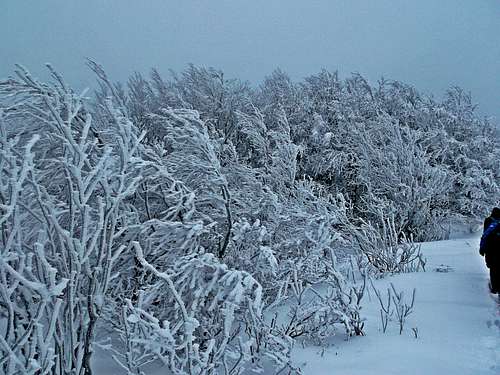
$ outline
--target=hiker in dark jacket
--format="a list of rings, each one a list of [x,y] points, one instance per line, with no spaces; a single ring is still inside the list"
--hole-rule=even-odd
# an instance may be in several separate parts
[[[492,293],[500,293],[500,208],[494,207],[492,211],[491,215],[484,220],[484,231],[481,239],[480,254],[485,257],[486,264],[490,271],[490,289]]]

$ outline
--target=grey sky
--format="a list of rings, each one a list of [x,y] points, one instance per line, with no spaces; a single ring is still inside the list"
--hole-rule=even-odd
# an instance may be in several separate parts
[[[500,0],[238,0],[0,0],[0,78],[10,75],[14,63],[21,63],[37,74],[42,75],[42,63],[51,62],[71,82],[79,86],[93,85],[93,79],[84,66],[84,58],[88,56],[102,63],[113,79],[123,80],[134,71],[148,72],[152,66],[166,73],[168,69],[181,70],[189,62],[223,69],[228,75],[257,82],[279,66],[297,80],[323,68],[340,71],[343,77],[356,70],[374,81],[382,75],[407,82],[428,93],[439,95],[450,85],[459,85],[472,93],[482,112],[500,118]]]

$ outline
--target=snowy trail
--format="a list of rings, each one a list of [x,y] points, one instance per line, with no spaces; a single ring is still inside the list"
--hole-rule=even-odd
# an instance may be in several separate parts
[[[500,319],[498,307],[487,289],[487,270],[477,250],[479,237],[473,237],[422,244],[422,249],[428,260],[425,272],[395,276],[376,282],[376,286],[383,292],[391,281],[398,290],[405,290],[408,297],[413,287],[418,288],[414,313],[410,316],[401,337],[395,322],[390,323],[385,335],[381,330],[378,302],[371,291],[371,298],[366,298],[364,313],[367,318],[366,327],[367,336],[354,338],[348,341],[340,339],[322,353],[320,349],[312,347],[296,349],[294,355],[295,362],[301,365],[304,374],[375,375],[412,375],[452,374],[457,375],[500,375]],[[414,338],[412,327],[418,327],[418,339]],[[449,272],[435,272],[437,267]]]

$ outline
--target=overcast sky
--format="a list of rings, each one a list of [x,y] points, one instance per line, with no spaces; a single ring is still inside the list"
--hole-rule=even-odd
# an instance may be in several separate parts
[[[49,61],[72,83],[80,87],[93,85],[93,81],[84,64],[85,57],[90,57],[102,63],[114,80],[125,80],[132,71],[148,72],[152,66],[167,74],[168,69],[181,70],[189,63],[221,68],[228,75],[256,83],[278,66],[297,80],[322,69],[339,70],[342,76],[358,71],[374,82],[381,76],[405,81],[428,93],[433,93],[439,97],[450,85],[459,85],[471,92],[482,113],[500,118],[500,0],[197,0],[0,0],[0,78],[11,74],[14,63],[21,63],[38,75],[42,75],[42,65]]]

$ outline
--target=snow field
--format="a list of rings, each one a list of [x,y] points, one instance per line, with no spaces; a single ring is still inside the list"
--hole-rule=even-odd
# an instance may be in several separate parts
[[[365,297],[363,309],[366,317],[366,337],[353,337],[347,341],[340,337],[332,342],[332,346],[326,349],[316,347],[296,348],[293,356],[296,363],[300,364],[304,374],[377,375],[434,375],[450,374],[457,375],[500,375],[500,330],[498,324],[500,318],[498,308],[487,288],[487,269],[477,251],[479,239],[476,235],[461,239],[424,243],[421,248],[428,260],[425,272],[398,275],[373,282],[383,296],[391,281],[398,291],[403,290],[408,299],[414,286],[417,290],[414,312],[410,315],[401,336],[396,322],[389,322],[386,334],[382,333],[378,301],[371,289],[370,295]],[[414,337],[413,327],[418,328],[418,339]]]

